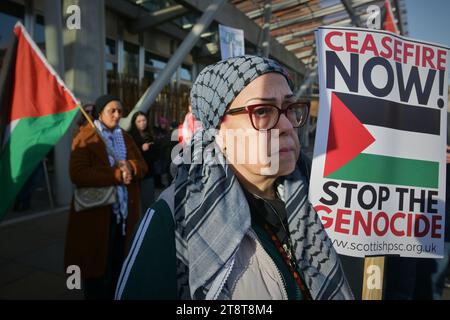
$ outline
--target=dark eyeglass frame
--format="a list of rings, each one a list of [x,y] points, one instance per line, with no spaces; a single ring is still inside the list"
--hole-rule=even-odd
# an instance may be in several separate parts
[[[277,125],[282,113],[289,120],[288,115],[287,117],[287,112],[290,106],[298,104],[306,104],[306,114],[305,119],[303,123],[297,126],[292,126],[295,128],[300,128],[304,126],[309,116],[310,108],[310,101],[306,100],[300,100],[289,104],[286,108],[281,109],[274,104],[266,103],[256,104],[240,107],[230,110],[226,111],[225,114],[229,115],[233,115],[245,113],[249,114],[250,121],[254,129],[258,131],[268,131],[273,129]],[[253,122],[252,115],[254,109],[262,106],[270,106],[275,108],[278,112],[278,116],[277,120],[271,128],[265,129],[258,129]]]

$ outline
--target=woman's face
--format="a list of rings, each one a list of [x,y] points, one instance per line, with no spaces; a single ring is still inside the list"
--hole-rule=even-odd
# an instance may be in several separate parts
[[[135,124],[138,130],[140,131],[144,131],[147,127],[147,118],[143,115],[138,115],[135,120]]]
[[[285,115],[281,114],[278,122],[272,130],[266,131],[258,131],[253,127],[248,112],[231,115],[225,115],[219,131],[219,144],[225,152],[228,161],[232,163],[235,169],[245,176],[253,175],[275,177],[287,175],[294,171],[300,151],[300,144],[297,131]],[[260,104],[270,104],[282,109],[295,102],[295,98],[284,76],[277,73],[267,73],[257,78],[244,88],[230,105],[228,111],[241,107]]]
[[[107,128],[112,129],[116,127],[119,123],[121,117],[122,111],[122,107],[120,102],[118,101],[111,101],[104,107],[99,116],[99,119]]]

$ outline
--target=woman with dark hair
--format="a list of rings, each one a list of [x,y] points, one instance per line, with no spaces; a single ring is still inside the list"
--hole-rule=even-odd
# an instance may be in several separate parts
[[[116,194],[115,203],[92,206],[92,202],[84,209],[76,211],[73,200],[70,210],[66,240],[65,259],[65,266],[77,265],[80,269],[83,281],[84,294],[86,299],[112,299],[120,268],[126,254],[134,228],[140,217],[139,198],[139,181],[147,173],[147,166],[132,138],[118,126],[123,109],[120,100],[116,97],[109,95],[105,95],[97,98],[93,112],[98,116],[93,123],[94,127],[89,123],[81,126],[73,141],[69,167],[71,180],[79,188],[99,188],[113,186]]]
[[[157,150],[155,158],[154,167],[154,171],[155,187],[159,189],[163,189],[167,186],[168,178],[170,170],[171,156],[172,145],[171,140],[171,134],[169,126],[169,122],[164,116],[160,116],[158,120],[158,126],[154,128],[155,136],[155,142],[154,146]]]
[[[87,104],[82,105],[82,107],[88,115],[92,118],[96,118],[94,109],[95,107],[95,105],[91,103],[87,103]],[[84,125],[88,122],[86,118],[84,116],[80,116],[80,117],[77,123],[78,127],[82,127]]]
[[[154,188],[153,165],[158,155],[153,139],[152,135],[149,130],[148,123],[148,118],[146,114],[140,111],[134,113],[132,119],[130,133],[139,149],[148,167],[148,171],[141,183],[141,209],[144,213],[154,201]]]

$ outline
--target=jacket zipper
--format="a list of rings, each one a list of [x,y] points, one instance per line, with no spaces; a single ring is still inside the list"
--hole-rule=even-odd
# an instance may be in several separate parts
[[[217,289],[215,289],[214,288],[216,284],[214,280],[211,287],[206,297],[206,300],[217,300],[222,290],[230,275],[234,265],[235,260],[235,256],[239,247],[238,247],[228,260],[225,265],[224,270],[220,272],[219,276],[219,278],[223,272],[225,274],[224,275],[217,287]],[[210,293],[214,295],[210,297]],[[214,292],[210,291],[213,290],[213,288]]]
[[[213,300],[217,300],[222,290],[230,275],[234,265],[235,258],[235,254],[233,254],[232,257],[232,259],[228,268],[227,269],[226,274],[221,283],[217,291],[217,292],[213,298]]]
[[[266,251],[262,245],[260,241],[254,232],[251,229],[246,233],[254,240],[265,256],[266,258],[277,271],[277,273],[282,284],[282,289],[283,300],[288,300],[288,298],[285,281],[280,271],[270,256]]]

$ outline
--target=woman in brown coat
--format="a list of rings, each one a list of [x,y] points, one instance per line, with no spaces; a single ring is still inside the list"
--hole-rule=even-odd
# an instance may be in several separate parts
[[[116,186],[117,200],[115,204],[87,209],[76,212],[72,202],[68,225],[65,256],[65,266],[76,265],[80,267],[81,276],[84,281],[84,291],[86,299],[109,299],[113,298],[117,278],[134,228],[140,217],[140,199],[139,180],[147,173],[147,166],[132,138],[118,126],[121,117],[122,107],[119,99],[108,94],[97,99],[95,106],[95,113],[98,119],[94,121],[96,130],[89,123],[82,126],[73,141],[70,162],[70,176],[73,183],[78,187],[97,187]]]

